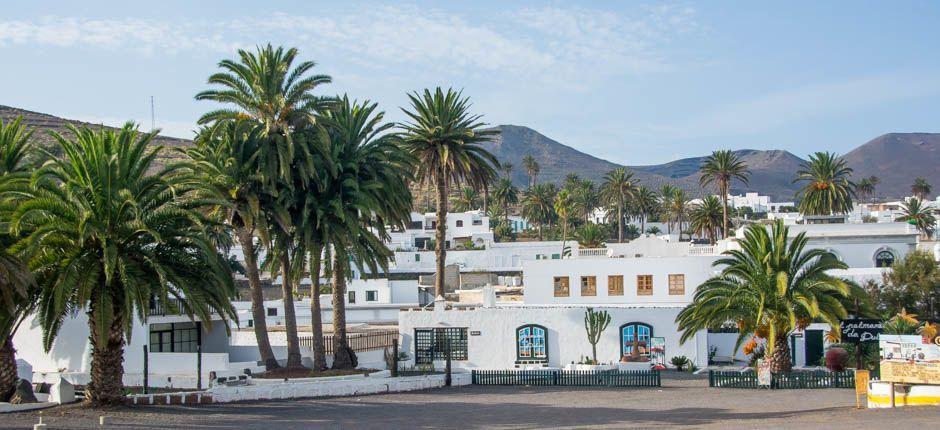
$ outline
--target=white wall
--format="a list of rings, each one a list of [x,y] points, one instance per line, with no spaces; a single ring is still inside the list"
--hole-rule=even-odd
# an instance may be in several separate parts
[[[516,328],[526,324],[538,324],[546,327],[548,334],[548,358],[550,367],[558,367],[591,355],[591,346],[586,337],[584,326],[585,306],[559,307],[537,306],[478,308],[471,310],[453,310],[409,311],[400,313],[399,329],[402,339],[402,351],[408,352],[409,360],[403,365],[408,366],[414,365],[414,328],[464,327],[471,331],[479,331],[481,335],[468,337],[468,361],[453,361],[452,367],[470,369],[512,369],[516,360]],[[679,335],[674,321],[681,307],[596,307],[595,310],[605,310],[611,314],[611,321],[597,346],[598,360],[602,362],[615,362],[621,359],[619,326],[631,322],[642,322],[653,326],[653,337],[665,337],[667,363],[672,356],[684,355],[701,367],[707,366],[707,345],[706,332],[702,331],[684,345],[679,345]]]
[[[448,251],[446,255],[446,265],[459,265],[462,271],[520,271],[524,262],[539,259],[550,259],[554,256],[561,257],[562,253],[562,241],[546,241],[544,242],[525,242],[495,243],[491,244],[484,250],[470,250]],[[390,271],[395,272],[433,272],[435,268],[435,256],[433,251],[415,251],[413,252],[395,252],[395,262]],[[578,248],[576,241],[568,241],[567,244],[575,253]]]

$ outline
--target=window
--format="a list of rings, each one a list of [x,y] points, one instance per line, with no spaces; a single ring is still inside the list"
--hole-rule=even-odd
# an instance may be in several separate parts
[[[247,327],[251,328],[252,326],[253,328],[253,321],[254,320],[251,319],[247,320]]]
[[[612,275],[608,277],[608,296],[623,296],[623,275]]]
[[[554,297],[569,297],[569,277],[554,277]]]
[[[638,349],[638,354],[642,356],[649,356],[649,346],[653,331],[651,326],[645,323],[631,322],[620,326],[621,351],[624,356],[632,354],[635,345]]]
[[[415,360],[416,364],[422,364],[431,363],[435,360],[446,360],[448,340],[451,348],[451,359],[459,361],[468,359],[467,328],[449,328],[429,328],[415,329]]]
[[[637,295],[653,295],[653,288],[652,275],[637,275]]]
[[[463,220],[457,220],[456,223],[456,227],[463,227]]]
[[[372,302],[377,301],[377,291],[371,290],[367,291],[366,292],[366,301],[368,302]]]
[[[596,276],[581,276],[581,289],[580,296],[596,296]]]
[[[892,266],[895,260],[895,256],[891,251],[885,250],[881,250],[876,254],[875,259],[875,267],[888,267]]]
[[[276,316],[278,315],[277,308],[267,308],[267,316]]]
[[[418,253],[414,254],[415,262],[419,262],[421,261],[420,258],[421,257],[420,254],[416,254]]]
[[[196,352],[201,342],[200,323],[186,322],[184,323],[160,324],[150,324],[150,352]]]
[[[420,221],[411,221],[408,226],[408,229],[413,230],[421,230],[423,227],[423,222],[419,220]]]
[[[356,296],[355,291],[348,291],[347,296],[348,294],[348,303],[352,304],[356,303]]]
[[[472,225],[474,226],[478,226],[482,225],[482,219],[473,219],[472,221]]]
[[[530,324],[519,327],[516,334],[517,342],[517,360],[522,361],[547,361],[547,331],[543,326]]]
[[[552,254],[551,259],[560,259],[560,254]]]
[[[670,274],[668,278],[669,278],[669,295],[685,295],[685,283],[684,274]]]

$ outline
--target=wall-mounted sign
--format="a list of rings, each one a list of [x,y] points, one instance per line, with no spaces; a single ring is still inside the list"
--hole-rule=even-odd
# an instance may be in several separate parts
[[[479,336],[481,335],[481,331],[477,331],[473,330],[475,331],[470,331],[470,335],[473,336]]]
[[[923,336],[913,335],[880,335],[879,342],[881,357],[880,368],[882,380],[893,382],[921,384],[940,384],[940,347],[937,343],[940,338],[925,342]]]
[[[842,342],[855,344],[867,342],[878,342],[878,336],[882,333],[883,329],[882,321],[875,319],[849,319],[841,321]]]

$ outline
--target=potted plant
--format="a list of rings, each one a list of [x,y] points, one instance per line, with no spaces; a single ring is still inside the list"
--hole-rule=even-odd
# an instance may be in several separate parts
[[[649,370],[651,367],[649,357],[646,355],[641,355],[641,351],[645,353],[648,352],[646,348],[647,344],[645,341],[641,341],[634,339],[630,353],[622,357],[621,361],[618,365],[618,370]]]

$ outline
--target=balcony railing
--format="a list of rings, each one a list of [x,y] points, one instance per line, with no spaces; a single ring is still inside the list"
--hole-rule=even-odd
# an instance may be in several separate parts
[[[172,298],[165,302],[158,300],[151,300],[149,310],[149,316],[155,316],[182,315],[186,315],[182,300]]]
[[[606,248],[583,248],[578,250],[577,254],[579,258],[605,258],[609,256],[609,250]]]
[[[714,255],[716,252],[716,246],[707,245],[705,246],[690,246],[688,253],[690,255]]]

